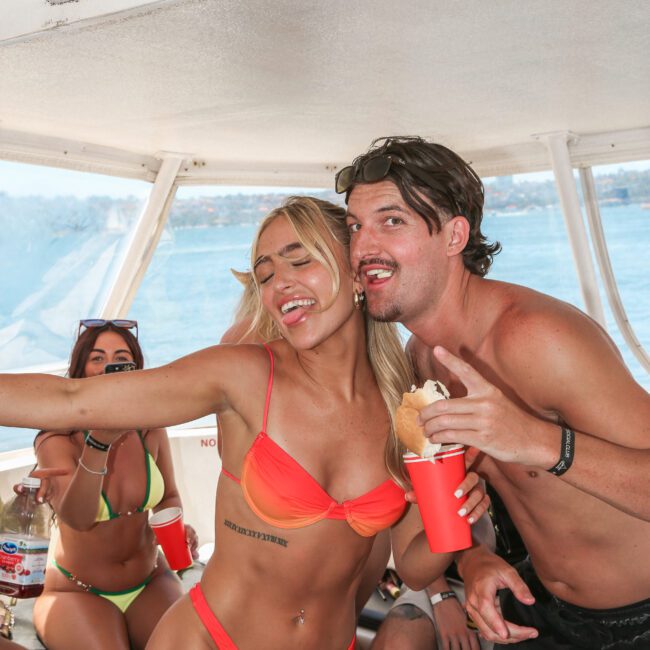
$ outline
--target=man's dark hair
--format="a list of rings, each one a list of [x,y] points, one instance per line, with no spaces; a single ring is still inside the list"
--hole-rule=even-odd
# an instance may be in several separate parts
[[[393,136],[380,138],[373,141],[368,151],[355,159],[352,164],[358,171],[369,160],[377,156],[391,154],[402,160],[407,166],[396,163],[392,164],[385,178],[395,183],[407,205],[423,218],[430,232],[440,232],[442,223],[455,216],[464,216],[469,223],[470,229],[468,242],[462,254],[465,267],[474,274],[484,276],[488,271],[495,255],[502,249],[498,242],[490,244],[481,231],[484,199],[484,190],[482,182],[474,170],[458,155],[442,145],[426,141],[422,137]],[[354,186],[365,182],[356,178],[346,192],[346,204]],[[408,170],[408,165],[418,167],[423,173],[422,179]]]

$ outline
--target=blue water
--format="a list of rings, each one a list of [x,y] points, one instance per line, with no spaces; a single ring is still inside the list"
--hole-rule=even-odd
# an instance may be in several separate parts
[[[6,368],[67,359],[79,318],[95,315],[101,301],[98,289],[110,279],[124,244],[124,237],[112,230],[98,233],[65,233],[41,243],[32,231],[29,240],[19,241],[20,231],[13,233],[14,241],[3,253],[0,270],[7,283],[0,296],[0,367]],[[230,324],[241,289],[227,269],[247,269],[254,226],[234,225],[196,229],[167,227],[129,314],[140,322],[140,337],[148,366],[161,365],[190,352],[216,343]],[[563,219],[558,209],[548,208],[521,214],[486,214],[483,228],[489,239],[502,242],[503,252],[497,256],[489,277],[523,284],[583,308]],[[637,205],[603,208],[602,216],[612,262],[627,315],[644,347],[650,350],[650,268],[647,257],[650,246],[650,212]],[[623,353],[624,359],[638,381],[650,389],[650,378],[627,348],[606,305],[609,332]],[[34,433],[28,430],[0,429],[0,450],[29,446]]]

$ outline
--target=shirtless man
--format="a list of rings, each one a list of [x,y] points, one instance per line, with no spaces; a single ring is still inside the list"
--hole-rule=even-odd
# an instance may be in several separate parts
[[[364,286],[367,309],[376,320],[399,321],[412,332],[408,347],[420,379],[437,378],[449,387],[453,400],[436,402],[421,411],[420,418],[433,442],[459,442],[481,450],[475,466],[502,498],[529,551],[530,561],[517,571],[479,545],[460,555],[457,564],[466,586],[468,611],[485,638],[503,645],[529,639],[526,648],[562,649],[649,648],[650,640],[650,396],[633,380],[613,342],[600,326],[576,308],[525,287],[484,279],[499,245],[490,245],[480,231],[484,190],[476,173],[452,151],[419,138],[390,138],[379,142],[337,175],[337,191],[346,194],[353,266]],[[421,589],[435,577],[423,575],[403,577],[412,588]],[[501,602],[496,591],[504,589]]]

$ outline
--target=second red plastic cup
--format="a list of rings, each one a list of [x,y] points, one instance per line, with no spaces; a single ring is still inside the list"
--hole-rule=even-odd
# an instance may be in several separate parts
[[[183,522],[183,514],[181,508],[177,507],[163,509],[150,517],[149,522],[163,551],[171,569],[175,571],[186,568],[192,565],[192,559],[190,550],[186,541],[185,528]]]
[[[404,462],[418,501],[418,505],[431,552],[437,553],[457,551],[470,547],[472,543],[470,526],[467,520],[458,513],[467,497],[455,498],[454,493],[466,475],[464,455],[466,449],[461,445],[446,445],[431,459],[424,459],[413,453],[404,454]]]

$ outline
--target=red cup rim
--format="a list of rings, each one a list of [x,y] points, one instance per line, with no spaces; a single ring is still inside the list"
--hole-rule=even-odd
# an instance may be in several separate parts
[[[412,452],[403,453],[403,459],[405,463],[424,462],[435,462],[433,461],[452,457],[464,454],[465,452],[465,447],[460,444],[452,444],[448,445],[443,445],[440,451],[437,452],[433,457],[423,458]]]
[[[149,523],[152,528],[167,526],[176,522],[183,517],[182,509],[178,507],[170,507],[158,512],[151,516]],[[161,521],[158,519],[164,519]]]
[[[169,520],[168,520],[162,523],[154,524],[150,524],[150,525],[152,529],[163,528],[167,527],[175,523],[180,520],[181,520],[182,516],[179,516],[173,519]]]

